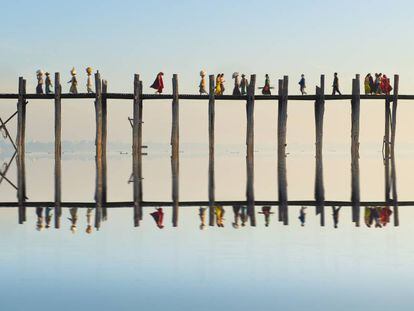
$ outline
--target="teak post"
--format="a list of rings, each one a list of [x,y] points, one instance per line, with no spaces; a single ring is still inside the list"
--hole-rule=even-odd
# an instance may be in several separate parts
[[[351,181],[352,219],[355,223],[358,227],[360,223],[360,183],[359,160],[359,135],[360,113],[360,82],[359,75],[357,75],[352,84],[352,97],[351,104],[352,112],[351,120],[352,118],[351,137]]]
[[[254,103],[255,89],[256,75],[251,75],[250,80],[248,87],[246,108],[247,120],[247,131],[246,135],[247,153],[246,157],[247,179],[246,191],[247,203],[247,209],[250,220],[251,226],[256,226],[255,207],[254,184]]]
[[[102,219],[107,221],[107,209],[106,205],[107,201],[107,81],[102,79]]]
[[[320,222],[321,226],[325,226],[325,212],[324,214],[325,195],[323,173],[323,121],[325,106],[325,100],[324,96],[325,86],[325,76],[321,75],[320,87],[316,87],[316,94],[317,98],[315,102],[315,124],[316,150],[315,177],[315,185],[314,192],[316,203],[316,210],[317,214],[320,214]]]
[[[62,214],[61,201],[61,133],[62,129],[61,116],[61,93],[60,74],[55,72],[54,92],[55,116],[55,165],[55,177],[54,188],[55,210],[54,216],[55,224],[55,228],[60,228],[60,219]]]
[[[135,74],[134,77],[134,89],[133,112],[133,142],[132,146],[133,160],[133,191],[134,213],[134,226],[139,226],[139,222],[142,218],[141,213],[142,209],[141,205],[140,186],[140,165],[141,151],[139,129],[139,122],[141,95],[142,93],[141,88],[141,84],[139,79],[139,75]]]
[[[102,122],[103,124],[102,111],[102,83],[99,71],[95,75],[95,81],[96,91],[95,102],[96,124],[96,138],[95,142],[96,148],[96,154],[95,158],[96,162],[96,183],[95,200],[96,204],[95,223],[95,227],[99,229],[101,223],[102,217],[103,195],[103,164],[102,159],[103,139]]]
[[[172,176],[172,199],[173,203],[172,218],[173,227],[177,227],[178,223],[179,203],[179,104],[178,81],[178,75],[174,73],[172,81],[173,89],[172,112],[172,129],[171,138],[172,154],[171,158]]]
[[[287,101],[288,87],[288,77],[284,76],[283,80],[279,80],[279,91],[278,114],[278,186],[279,208],[279,220],[283,221],[284,225],[288,225],[288,208],[287,204],[288,200],[287,189],[286,156],[286,137],[287,115],[287,107],[288,99]]]
[[[208,179],[209,211],[209,225],[214,227],[215,223],[214,211],[215,199],[215,138],[215,99],[214,86],[215,80],[214,75],[209,75],[209,103],[208,107],[209,145],[209,162],[208,175]]]
[[[392,108],[391,131],[391,169],[392,191],[393,200],[394,218],[394,225],[399,227],[399,216],[398,202],[397,187],[396,178],[395,155],[395,138],[396,134],[397,112],[398,97],[399,83],[399,75],[394,75],[394,82],[393,103]]]
[[[26,219],[26,211],[25,202],[26,198],[25,171],[25,132],[26,110],[26,101],[25,97],[26,91],[26,82],[21,76],[19,79],[18,93],[17,114],[18,115],[17,122],[17,178],[18,182],[17,191],[18,202],[19,206],[18,211],[18,221],[21,225]]]

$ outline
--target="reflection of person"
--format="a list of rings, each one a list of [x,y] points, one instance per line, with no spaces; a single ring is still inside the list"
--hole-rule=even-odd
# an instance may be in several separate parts
[[[298,217],[301,223],[301,226],[304,226],[305,225],[306,217],[306,207],[304,206],[302,206],[299,212],[299,217]]]
[[[162,208],[160,207],[155,209],[157,210],[156,211],[150,214],[154,219],[158,228],[161,229],[165,228],[164,227],[163,222],[164,213]]]
[[[271,206],[263,206],[262,209],[261,213],[260,211],[259,213],[264,215],[265,221],[265,226],[268,227],[270,222],[270,215],[275,213],[271,212]]]
[[[339,212],[341,208],[341,206],[338,207],[332,206],[332,213],[334,225],[334,228],[338,228],[339,218]]]
[[[52,209],[49,207],[46,208],[45,215],[45,219],[43,217],[43,208],[41,207],[37,207],[36,210],[37,220],[36,225],[36,229],[39,231],[41,231],[44,227],[43,221],[45,220],[45,224],[46,229],[50,228],[50,225],[52,216],[51,211]]]
[[[371,217],[371,208],[370,208],[366,206],[364,212],[364,220],[367,227],[371,227],[373,219]]]
[[[73,234],[75,234],[77,230],[77,212],[78,208],[70,208],[70,213],[71,217],[67,219],[71,221],[71,227],[70,229]]]
[[[387,207],[382,207],[380,210],[380,221],[382,225],[382,226],[386,226],[390,221],[390,216],[391,216],[393,212],[391,211],[390,207],[386,206]]]
[[[93,208],[88,208],[87,211],[86,215],[87,221],[87,225],[86,232],[87,234],[91,234],[93,230],[92,223],[92,216]]]
[[[233,224],[232,224],[235,229],[239,228],[239,220],[241,217],[241,206],[239,205],[233,205],[234,220]]]
[[[155,89],[157,94],[158,93],[161,94],[163,90],[164,86],[163,79],[163,72],[159,72],[155,80],[151,86],[151,88]]]
[[[240,214],[241,224],[243,228],[245,226],[249,216],[247,210],[247,206],[241,206],[241,210]]]
[[[203,230],[205,228],[206,214],[206,208],[204,207],[200,207],[199,210],[199,215],[201,223],[200,226],[200,230]]]
[[[225,210],[224,210],[223,206],[219,205],[216,205],[215,208],[216,222],[218,227],[224,227],[223,221],[224,219]]]

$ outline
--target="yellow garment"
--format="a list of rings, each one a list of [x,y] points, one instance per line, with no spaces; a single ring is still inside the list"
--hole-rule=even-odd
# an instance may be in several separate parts
[[[364,85],[365,93],[368,94],[372,91],[371,90],[369,79],[367,76],[364,81]]]
[[[216,83],[215,94],[217,95],[221,95],[221,80],[219,76],[216,79]]]

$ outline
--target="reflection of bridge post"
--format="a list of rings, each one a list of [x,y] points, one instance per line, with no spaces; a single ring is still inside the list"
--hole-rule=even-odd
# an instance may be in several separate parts
[[[179,205],[179,104],[178,81],[178,76],[174,73],[172,82],[173,86],[172,116],[172,129],[171,138],[172,154],[171,158],[172,178],[172,199],[173,203],[172,220],[173,226],[177,227],[178,223]]]
[[[286,160],[286,136],[287,114],[287,107],[288,101],[287,97],[288,93],[288,77],[285,75],[283,80],[279,80],[279,91],[278,114],[278,186],[279,208],[279,221],[283,221],[286,226],[288,223],[288,208],[287,183]]]
[[[256,226],[255,209],[254,182],[254,104],[255,84],[256,76],[251,74],[248,90],[246,107],[247,119],[247,129],[246,134],[247,154],[246,160],[247,174],[247,185],[246,189],[247,205],[248,214],[250,219],[250,223],[252,226]]]
[[[321,226],[325,226],[325,216],[324,207],[325,195],[323,175],[323,161],[322,157],[323,141],[323,122],[325,103],[324,95],[325,87],[325,76],[321,75],[320,87],[316,87],[316,91],[315,112],[315,124],[316,150],[315,177],[315,183],[314,194],[316,202],[316,215],[320,214],[320,222]]]
[[[360,79],[358,74],[352,82],[352,99],[351,103],[352,109],[352,116],[351,139],[351,158],[352,156],[351,165],[351,189],[352,211],[352,221],[355,222],[356,226],[359,226],[360,222],[360,183],[359,160],[359,134],[360,112]]]
[[[25,132],[26,110],[26,102],[25,98],[26,90],[26,81],[21,76],[19,79],[19,89],[17,108],[18,117],[17,122],[17,174],[18,186],[17,193],[19,206],[18,210],[18,214],[19,224],[22,224],[26,219],[25,197],[26,197],[25,170]]]
[[[134,77],[134,89],[133,112],[133,125],[132,123],[133,131],[132,153],[133,159],[133,191],[134,213],[134,226],[139,226],[139,222],[142,218],[142,200],[141,202],[142,197],[140,193],[140,184],[141,180],[140,175],[141,147],[139,126],[140,120],[139,118],[140,102],[142,102],[142,84],[139,79],[139,75],[136,74]]]
[[[208,108],[209,132],[209,161],[208,178],[209,182],[208,186],[209,204],[209,225],[214,227],[215,221],[214,213],[215,197],[215,163],[214,165],[215,157],[215,100],[214,85],[215,81],[214,79],[214,75],[209,75],[209,104]]]
[[[96,162],[96,183],[95,200],[96,204],[95,221],[95,226],[98,230],[100,227],[102,218],[103,192],[103,176],[102,153],[102,140],[103,136],[102,129],[102,81],[99,72],[95,74],[95,87],[96,91],[95,102],[96,124],[96,138],[95,142],[96,148],[96,154],[95,158]]]
[[[107,209],[106,205],[107,201],[107,81],[102,79],[102,205],[103,203],[102,210],[102,219],[105,220],[107,219]]]
[[[61,93],[60,74],[55,72],[55,92],[54,96],[55,110],[55,176],[54,189],[55,209],[55,213],[54,217],[55,221],[55,228],[60,228],[60,218],[62,213],[61,204]]]
[[[392,107],[391,126],[391,170],[392,192],[393,199],[394,219],[394,225],[399,227],[399,219],[398,200],[397,191],[396,178],[395,155],[395,140],[397,116],[398,89],[399,87],[399,76],[394,74],[394,84],[393,103]]]

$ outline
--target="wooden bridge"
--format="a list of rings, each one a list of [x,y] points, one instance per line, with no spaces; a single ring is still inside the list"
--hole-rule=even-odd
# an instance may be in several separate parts
[[[399,202],[397,195],[394,148],[395,144],[397,106],[398,100],[414,100],[414,95],[398,95],[399,76],[395,74],[393,93],[388,95],[360,95],[360,76],[356,75],[352,82],[352,95],[325,95],[325,76],[321,75],[320,86],[316,88],[316,95],[288,95],[288,77],[278,80],[278,95],[255,95],[256,75],[251,75],[247,96],[219,95],[214,95],[214,75],[209,76],[209,95],[193,95],[179,94],[178,75],[172,77],[173,94],[143,94],[142,83],[138,74],[134,76],[133,93],[107,93],[107,81],[102,80],[99,73],[94,74],[96,93],[62,94],[59,73],[55,73],[54,94],[26,94],[26,80],[19,78],[18,94],[0,94],[0,99],[17,99],[17,112],[4,121],[0,120],[0,129],[3,129],[16,150],[11,161],[16,157],[17,167],[17,194],[18,202],[0,202],[0,207],[18,207],[18,220],[20,224],[26,222],[26,207],[55,207],[55,227],[59,228],[63,207],[94,207],[96,211],[95,216],[95,227],[100,228],[102,220],[107,219],[107,208],[133,207],[134,226],[139,226],[143,216],[143,206],[172,206],[172,226],[178,226],[179,206],[209,206],[209,225],[214,225],[214,208],[215,204],[228,205],[247,205],[251,226],[256,226],[255,205],[278,205],[279,221],[289,224],[288,206],[300,205],[315,206],[317,215],[320,215],[320,225],[325,226],[325,206],[350,206],[352,210],[352,220],[358,227],[360,223],[360,206],[393,206],[394,225],[399,226],[398,206],[413,206],[414,202]],[[95,202],[62,202],[61,197],[61,99],[94,99],[96,119],[96,179]],[[247,172],[246,199],[239,201],[215,201],[215,108],[216,100],[241,100],[246,102],[247,129],[246,136],[246,168]],[[53,99],[55,115],[55,163],[54,202],[29,202],[26,196],[25,167],[25,140],[26,106],[29,99]],[[180,202],[179,195],[179,100],[208,100],[209,142],[208,196],[208,201]],[[144,101],[156,99],[172,100],[171,155],[172,187],[172,200],[168,202],[143,201],[142,174],[142,132]],[[325,102],[331,100],[350,100],[352,112],[351,143],[351,201],[325,201],[322,149],[323,143],[323,123]],[[298,201],[289,201],[286,168],[286,136],[288,101],[313,101],[315,114],[315,165],[314,200]],[[107,164],[106,155],[107,133],[107,101],[111,99],[131,100],[133,105],[132,132],[132,143],[133,157],[132,161],[133,191],[132,201],[124,202],[107,202]],[[385,201],[360,202],[359,147],[360,100],[383,100],[385,104],[385,128],[383,150],[385,177]],[[272,100],[278,103],[278,140],[277,144],[278,178],[278,201],[256,201],[254,190],[254,111],[255,101]],[[17,137],[16,142],[11,138],[6,126],[13,116],[17,116]],[[7,171],[0,174],[1,181],[6,178]]]

